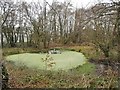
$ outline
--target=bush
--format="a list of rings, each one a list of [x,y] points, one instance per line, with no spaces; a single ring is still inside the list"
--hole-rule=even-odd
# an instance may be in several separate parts
[[[118,58],[118,52],[114,50],[111,50],[109,54],[111,60],[117,60]]]

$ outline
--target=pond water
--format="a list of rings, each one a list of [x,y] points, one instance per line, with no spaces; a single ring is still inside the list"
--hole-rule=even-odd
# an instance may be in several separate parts
[[[34,53],[30,53],[18,54],[7,56],[6,59],[7,61],[11,61],[14,62],[15,65],[20,66],[24,66],[24,65],[30,68],[42,69],[43,70],[49,69],[54,70],[66,70],[74,68],[80,65],[81,65],[85,64],[86,60],[85,56],[81,53],[73,51],[64,51],[60,54],[49,54],[48,58],[52,58],[51,61],[42,61],[47,57],[47,53],[37,53],[39,54]],[[51,62],[54,62],[51,67],[49,67]]]

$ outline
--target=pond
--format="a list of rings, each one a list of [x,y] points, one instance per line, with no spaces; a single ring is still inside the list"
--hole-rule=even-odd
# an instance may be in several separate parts
[[[41,53],[35,54],[37,53],[28,53],[20,54],[10,55],[6,57],[7,62],[8,61],[10,61],[14,62],[15,65],[20,66],[24,66],[24,65],[30,68],[33,68],[45,70],[48,68],[52,70],[67,70],[80,66],[78,65],[82,65],[85,64],[86,60],[87,60],[83,54],[78,52],[72,51],[63,51],[62,53],[58,54],[53,54]],[[46,58],[49,59],[47,58],[51,59],[47,61]],[[48,66],[52,65],[51,66],[51,67]]]

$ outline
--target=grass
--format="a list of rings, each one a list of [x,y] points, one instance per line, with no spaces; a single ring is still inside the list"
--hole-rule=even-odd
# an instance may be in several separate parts
[[[30,53],[28,52],[33,53],[39,53],[41,51],[39,49],[35,48],[3,48],[3,55],[5,56],[17,54],[26,53]]]
[[[95,70],[96,67],[93,63],[87,62],[85,64],[74,69],[72,70],[76,71],[81,74],[94,74],[96,69]]]
[[[22,69],[18,67],[17,67],[12,64],[8,62],[6,64],[8,71],[10,80],[9,78],[9,87],[12,88],[28,88],[26,87],[31,88],[117,88],[118,86],[118,82],[116,81],[118,81],[116,77],[117,74],[115,74],[116,72],[110,70],[108,71],[104,71],[107,72],[106,76],[99,75],[93,74],[88,74],[90,75],[85,74],[75,73],[69,73],[62,71],[56,72],[46,71],[48,72],[44,71],[39,70],[41,71],[39,71],[27,68]]]

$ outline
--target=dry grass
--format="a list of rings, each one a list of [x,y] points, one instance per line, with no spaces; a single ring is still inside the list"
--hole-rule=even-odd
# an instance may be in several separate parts
[[[57,72],[53,72],[49,71],[48,72],[44,71],[41,71],[31,70],[25,67],[24,68],[20,68],[16,67],[12,64],[10,63],[6,63],[7,69],[8,69],[9,77],[9,87],[12,88],[23,88],[27,87],[32,88],[117,88],[118,83],[117,80],[117,72],[113,71],[109,68],[109,69],[104,71],[104,76],[103,74],[97,75],[93,74],[95,75],[87,74],[89,75],[83,74],[69,73],[61,71]]]

